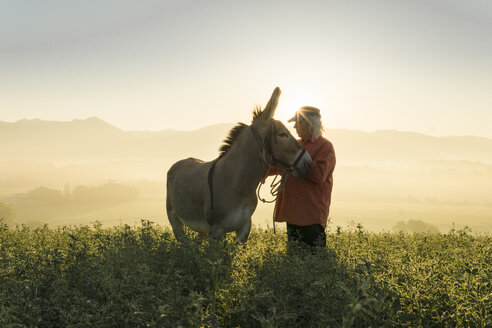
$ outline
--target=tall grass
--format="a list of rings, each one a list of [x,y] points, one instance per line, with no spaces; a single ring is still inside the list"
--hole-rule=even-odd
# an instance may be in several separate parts
[[[327,233],[327,249],[308,249],[296,244],[286,246],[285,230],[275,235],[271,230],[253,229],[247,244],[238,244],[231,237],[210,244],[197,234],[189,233],[185,242],[177,244],[170,230],[143,220],[140,226],[133,227],[122,225],[104,229],[98,222],[92,226],[29,229],[23,225],[9,230],[6,225],[0,225],[0,327],[364,327],[488,327],[492,325],[491,287],[492,261],[492,238],[487,235],[474,235],[469,230],[451,231],[447,234],[414,234],[368,233],[361,226]]]

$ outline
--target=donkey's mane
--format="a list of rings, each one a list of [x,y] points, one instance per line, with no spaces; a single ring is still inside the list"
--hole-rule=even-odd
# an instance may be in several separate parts
[[[253,120],[254,120],[259,117],[262,113],[263,112],[260,105],[259,105],[255,106],[255,107],[253,111]]]
[[[230,130],[228,135],[225,140],[224,138],[224,143],[219,149],[219,158],[223,157],[231,148],[235,141],[243,130],[247,127],[249,126],[247,125],[242,123],[238,123],[237,125]]]
[[[242,123],[238,123],[237,125],[230,130],[228,135],[225,140],[224,138],[223,144],[219,149],[219,158],[223,157],[230,149],[240,134],[248,125]],[[263,111],[260,105],[256,105],[253,111],[253,121],[259,117],[260,117]]]

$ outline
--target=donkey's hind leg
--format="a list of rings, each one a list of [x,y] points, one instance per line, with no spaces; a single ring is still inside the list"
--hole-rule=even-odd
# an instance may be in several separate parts
[[[175,238],[179,241],[183,241],[185,236],[183,224],[177,215],[172,208],[170,204],[169,199],[167,199],[166,206],[168,219],[171,225]]]
[[[175,236],[176,240],[181,241],[179,242],[183,241],[185,236],[183,223],[181,222],[175,213],[176,212],[171,211],[169,212],[168,210],[168,218],[172,228],[174,236]]]

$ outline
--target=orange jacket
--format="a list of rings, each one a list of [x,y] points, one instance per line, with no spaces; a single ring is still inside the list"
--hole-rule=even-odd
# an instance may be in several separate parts
[[[276,203],[275,221],[280,222],[285,222],[300,226],[305,226],[315,224],[320,224],[324,227],[326,226],[331,200],[331,196],[333,185],[333,173],[336,162],[335,152],[332,143],[320,135],[316,140],[299,141],[307,151],[312,159],[312,166],[306,178],[296,178],[291,173],[288,177],[285,187],[281,192]]]

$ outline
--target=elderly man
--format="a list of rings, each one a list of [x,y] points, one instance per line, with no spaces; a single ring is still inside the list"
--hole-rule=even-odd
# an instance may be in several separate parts
[[[333,174],[336,162],[335,152],[332,143],[322,136],[323,129],[321,119],[320,110],[310,106],[304,106],[299,109],[288,122],[295,122],[294,127],[300,139],[299,141],[306,149],[312,159],[312,166],[308,175],[303,178],[297,178],[292,175],[288,177],[285,187],[280,194],[276,204],[275,222],[287,222],[287,233],[289,242],[297,240],[311,246],[326,246],[326,238],[325,229],[329,212],[333,182]]]

